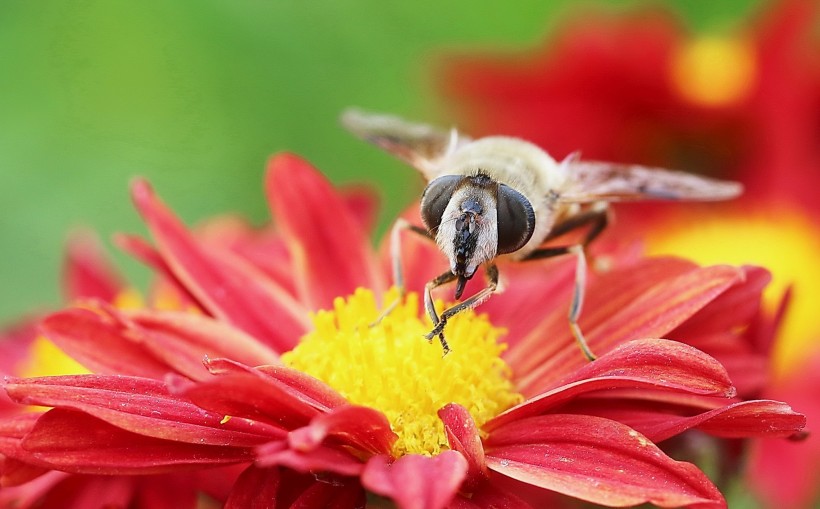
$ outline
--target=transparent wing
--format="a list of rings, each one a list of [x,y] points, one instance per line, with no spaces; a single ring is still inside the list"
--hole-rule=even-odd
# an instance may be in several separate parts
[[[742,193],[742,184],[735,182],[712,179],[684,172],[642,166],[589,161],[575,161],[568,162],[568,179],[567,186],[560,196],[560,201],[581,203],[599,201],[670,200],[713,201],[735,198]]]
[[[460,134],[454,129],[449,131],[425,124],[408,122],[398,117],[384,114],[370,113],[351,108],[342,113],[341,122],[344,127],[358,137],[374,144],[406,162],[424,174],[427,179],[431,180],[439,175],[439,161],[460,145],[470,141],[470,138]]]

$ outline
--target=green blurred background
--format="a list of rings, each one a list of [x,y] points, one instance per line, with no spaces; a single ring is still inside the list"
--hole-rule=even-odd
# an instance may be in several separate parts
[[[83,224],[95,228],[106,240],[113,231],[145,231],[128,201],[127,184],[134,175],[146,175],[165,199],[189,223],[223,211],[236,210],[261,223],[268,215],[260,184],[266,158],[279,150],[295,151],[312,161],[336,183],[371,182],[383,197],[380,232],[395,213],[417,196],[422,184],[413,172],[345,134],[337,125],[338,112],[350,104],[399,113],[412,118],[446,121],[433,86],[435,62],[451,51],[525,49],[538,45],[563,20],[585,8],[621,10],[645,6],[646,2],[592,2],[531,0],[508,4],[472,0],[396,2],[378,0],[336,1],[231,1],[3,0],[0,6],[0,190],[0,324],[24,312],[58,304],[60,255],[68,231]],[[648,4],[678,12],[695,31],[720,32],[741,25],[759,3],[748,0],[681,0]],[[137,264],[117,254],[117,264],[138,281],[142,278]]]

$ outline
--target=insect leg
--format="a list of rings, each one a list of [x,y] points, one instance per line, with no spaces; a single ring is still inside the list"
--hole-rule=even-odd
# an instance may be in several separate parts
[[[590,229],[583,238],[581,244],[585,246],[589,244],[603,232],[608,225],[610,220],[608,205],[604,202],[596,202],[591,209],[572,216],[561,222],[553,226],[549,234],[543,241],[546,242],[559,237],[569,232],[588,225],[592,225]]]
[[[574,254],[577,258],[573,294],[568,314],[570,329],[584,356],[591,361],[597,357],[592,352],[578,324],[578,320],[583,306],[586,283],[587,266],[585,252],[585,247],[603,231],[608,224],[609,219],[606,203],[593,209],[570,218],[556,226],[549,235],[548,239],[557,237],[575,229],[590,224],[592,225],[580,244],[569,246],[551,247],[539,249],[529,254],[524,260],[531,260],[547,258],[567,254]]]
[[[467,309],[473,308],[479,305],[488,299],[495,291],[498,285],[499,273],[497,267],[493,264],[486,267],[486,275],[488,282],[487,287],[462,302],[455,305],[447,309],[438,317],[433,320],[435,325],[434,329],[425,336],[430,342],[434,336],[438,335],[446,354],[449,350],[444,339],[443,330],[448,320],[457,314]],[[429,304],[428,313],[432,312],[431,319],[435,315],[435,311],[432,307],[432,300],[428,291],[425,296],[425,305]],[[457,276],[451,275],[449,281],[453,280]],[[448,274],[442,274],[441,278]]]
[[[590,349],[577,323],[580,315],[584,299],[587,266],[583,243],[575,245],[545,248],[536,250],[521,261],[525,261],[560,256],[566,254],[575,254],[577,258],[573,294],[568,316],[570,329],[585,357],[591,361],[597,359]]]
[[[425,285],[424,302],[425,308],[435,327],[437,327],[441,322],[434,305],[432,297],[432,290],[440,286],[451,282],[458,277],[449,270],[430,281]],[[442,332],[438,331],[439,339],[443,350],[445,356],[450,350]],[[434,334],[432,333],[425,336],[428,341],[431,342]]]
[[[402,267],[401,252],[401,231],[408,230],[433,241],[435,240],[426,229],[415,225],[402,218],[398,218],[391,229],[390,238],[391,268],[392,267],[393,282],[399,291],[399,297],[388,305],[375,321],[370,324],[371,327],[378,325],[381,321],[395,309],[405,296],[406,291]]]

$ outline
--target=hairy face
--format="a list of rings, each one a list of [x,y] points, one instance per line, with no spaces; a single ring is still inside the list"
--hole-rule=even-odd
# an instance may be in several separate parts
[[[468,279],[472,277],[479,266],[495,258],[497,253],[498,239],[496,204],[496,195],[490,187],[469,184],[458,187],[454,192],[442,215],[436,236],[437,244],[450,262],[451,271],[458,276]]]

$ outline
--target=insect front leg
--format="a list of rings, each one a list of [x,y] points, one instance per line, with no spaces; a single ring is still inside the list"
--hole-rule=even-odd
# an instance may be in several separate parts
[[[486,287],[469,298],[443,311],[440,317],[436,314],[432,299],[431,290],[440,285],[454,280],[458,277],[450,272],[441,275],[426,285],[425,298],[425,306],[435,326],[433,330],[425,336],[430,342],[434,336],[438,335],[443,348],[445,356],[449,351],[449,348],[444,337],[443,330],[448,320],[462,311],[476,307],[488,299],[496,290],[498,285],[499,275],[497,267],[493,264],[487,266],[485,273],[488,283]]]
[[[441,322],[435,308],[432,296],[432,290],[447,283],[454,281],[457,277],[453,272],[447,271],[430,281],[425,285],[424,300],[425,309],[436,328]],[[442,346],[444,355],[446,355],[450,350],[443,333],[440,330],[438,333],[440,342]],[[430,343],[435,333],[431,333],[425,336]]]
[[[373,327],[377,325],[399,305],[404,298],[406,293],[402,264],[401,233],[406,230],[417,234],[431,241],[435,240],[426,229],[417,226],[402,218],[398,218],[391,229],[390,238],[390,252],[393,283],[397,288],[399,292],[399,296],[385,308],[376,320],[369,325]]]

